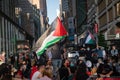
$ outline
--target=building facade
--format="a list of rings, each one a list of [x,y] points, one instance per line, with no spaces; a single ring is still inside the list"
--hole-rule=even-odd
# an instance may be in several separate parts
[[[28,0],[0,0],[0,54],[3,50],[6,54],[7,59],[11,54],[16,54],[17,52],[17,42],[20,41],[26,41],[26,39],[29,43],[31,48],[33,44],[41,35],[41,34],[40,25],[41,27],[40,18],[40,11],[36,6],[31,4]]]
[[[97,4],[96,0],[91,0],[93,1],[87,0],[87,10],[88,8],[87,17],[87,21],[88,27],[94,27],[94,24],[98,22],[98,20],[96,16],[98,15]]]
[[[83,32],[86,28],[85,29],[87,22],[87,0],[76,0],[76,25],[77,23],[76,31],[78,35],[83,33]]]
[[[76,9],[76,0],[59,0],[60,8],[60,15],[63,21],[64,25],[68,31],[69,33],[69,28],[73,28],[71,29],[75,28],[75,23]]]
[[[48,27],[48,23],[47,10],[47,5],[46,0],[38,0],[41,2],[39,2],[40,4],[41,19],[41,34],[43,34],[47,28]]]
[[[19,23],[18,25],[16,21],[15,6],[15,1],[17,0],[0,0],[0,52],[4,51],[6,54],[7,59],[10,55],[11,54],[16,53],[16,40],[25,40],[26,34],[26,33],[19,25]]]
[[[97,0],[98,15],[97,18],[98,19],[99,31],[100,33],[104,34],[105,38],[105,40],[108,40],[108,43],[109,45],[113,44],[115,44],[110,41],[109,40],[119,40],[120,38],[116,37],[116,31],[117,29],[115,24],[118,22],[120,22],[120,0]]]
[[[30,40],[31,47],[33,42],[34,43],[41,35],[41,33],[40,26],[41,28],[40,16],[40,12],[39,8],[38,10],[36,6],[31,4],[28,0],[18,0],[17,5],[18,10],[20,7],[21,11],[20,14],[19,12],[20,17],[18,17],[19,22],[21,26],[25,31],[26,29],[26,31],[30,36],[26,38],[29,40]]]
[[[47,9],[46,0],[28,0],[31,4],[35,6],[37,10],[38,8],[40,17],[41,27],[41,31],[40,31],[42,35],[44,33],[48,26],[48,20],[47,13]]]

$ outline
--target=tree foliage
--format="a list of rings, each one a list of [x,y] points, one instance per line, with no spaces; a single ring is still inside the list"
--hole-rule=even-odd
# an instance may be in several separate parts
[[[107,45],[103,34],[100,33],[98,36],[98,42],[99,46],[101,46],[106,47]]]

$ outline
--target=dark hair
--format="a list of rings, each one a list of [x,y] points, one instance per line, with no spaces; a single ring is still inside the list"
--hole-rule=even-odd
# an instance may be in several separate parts
[[[112,72],[112,68],[107,64],[100,64],[97,70],[97,73],[99,77],[99,74],[104,74],[105,75],[109,73],[111,70]]]
[[[4,79],[6,77],[7,78],[8,76],[10,76],[10,73],[11,73],[11,68],[10,65],[7,64],[6,63],[4,63],[0,65],[0,77],[3,76]],[[11,80],[10,78],[9,80]],[[3,80],[3,79],[2,79]],[[5,79],[4,80],[5,80]]]
[[[76,70],[76,67],[74,66],[70,66],[70,70],[72,74],[73,73],[74,74]]]
[[[120,22],[117,22],[116,25],[119,29],[120,27]]]
[[[78,65],[78,68],[76,74],[76,80],[85,80],[89,77],[88,76],[86,73],[86,65],[83,61],[82,63]]]
[[[38,67],[39,70],[41,68],[39,67],[46,65],[42,63],[41,63],[37,65]]]

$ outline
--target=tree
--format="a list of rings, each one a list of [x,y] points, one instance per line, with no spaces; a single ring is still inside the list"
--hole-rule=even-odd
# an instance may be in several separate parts
[[[98,36],[98,42],[99,46],[107,47],[107,45],[103,34],[100,33]]]

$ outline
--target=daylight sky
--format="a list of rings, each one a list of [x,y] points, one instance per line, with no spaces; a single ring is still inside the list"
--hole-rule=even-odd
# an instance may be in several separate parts
[[[47,12],[49,19],[49,24],[51,24],[53,20],[57,17],[57,12],[59,9],[59,0],[46,0],[47,2]]]

